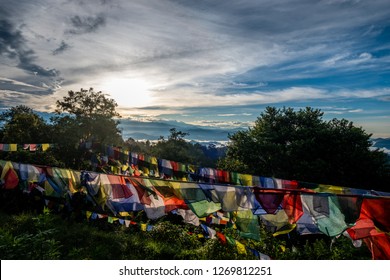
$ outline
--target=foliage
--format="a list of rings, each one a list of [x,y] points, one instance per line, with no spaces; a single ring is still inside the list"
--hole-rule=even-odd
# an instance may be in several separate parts
[[[238,132],[229,136],[230,141],[225,158],[219,161],[218,167],[226,170],[265,176],[338,185],[349,187],[375,189],[386,189],[390,182],[390,169],[386,156],[383,152],[370,150],[371,145],[370,136],[360,127],[355,127],[351,121],[334,119],[330,121],[322,120],[323,112],[317,109],[308,108],[295,111],[291,108],[278,109],[274,107],[268,107],[257,119],[255,125],[247,130]]]
[[[81,169],[89,166],[90,155],[79,149],[80,142],[87,140],[93,140],[102,144],[119,145],[123,143],[116,118],[121,117],[115,110],[117,103],[112,99],[108,98],[101,92],[96,92],[91,88],[88,90],[81,89],[79,92],[69,91],[62,101],[57,101],[57,116],[53,117],[49,123],[35,113],[31,108],[24,106],[17,106],[9,109],[0,115],[0,141],[7,143],[56,143],[54,147],[43,153],[38,152],[30,153],[27,151],[21,151],[10,153],[1,152],[1,158],[17,162],[25,162],[46,165]]]
[[[118,127],[119,122],[113,118],[121,117],[116,111],[117,104],[113,99],[107,98],[101,91],[95,92],[92,87],[88,90],[82,89],[76,92],[72,91],[68,91],[68,96],[63,97],[63,101],[57,101],[57,106],[56,113],[60,116],[52,120],[57,128],[63,127],[64,120],[68,125],[64,128],[69,128],[69,133],[74,134],[78,141],[94,140],[103,144],[120,144],[123,142]]]
[[[61,157],[58,157],[55,152],[54,153],[55,148],[51,148],[45,151],[39,151],[31,152],[26,150],[22,150],[15,152],[6,152],[0,151],[0,159],[8,161],[33,164],[42,165],[61,167],[65,166]]]
[[[0,114],[0,124],[2,124],[0,127],[0,143],[52,143],[52,131],[50,126],[38,115],[30,108],[23,105],[18,105],[20,106],[13,107],[6,111]]]
[[[0,259],[17,259],[40,260],[52,260],[59,259],[60,255],[60,249],[61,247],[60,242],[54,238],[58,231],[54,228],[49,228],[46,226],[50,224],[51,218],[47,211],[37,217],[31,218],[31,216],[25,221],[28,225],[25,229],[19,233],[17,233],[18,226],[24,226],[24,224],[20,225],[16,225],[15,235],[8,228],[4,227],[0,228]],[[19,220],[17,215],[15,219],[15,223]]]
[[[17,162],[24,162],[63,167],[82,169],[89,166],[90,155],[84,151],[79,149],[80,142],[88,140],[93,140],[102,144],[119,145],[123,143],[117,120],[120,116],[115,110],[117,103],[112,99],[108,98],[101,92],[95,92],[91,87],[89,90],[69,91],[62,101],[57,100],[57,116],[53,117],[49,123],[39,116],[30,108],[26,106],[17,106],[9,109],[0,115],[0,142],[11,143],[56,143],[55,147],[43,153],[23,151],[8,153],[0,153],[1,158]]]
[[[0,212],[0,217],[3,222],[0,226],[0,259],[75,259],[79,260],[90,259],[99,260],[118,259],[184,259],[189,260],[202,259],[211,260],[234,259],[257,259],[252,253],[242,254],[238,252],[236,246],[228,243],[224,244],[216,239],[210,239],[200,238],[201,228],[179,222],[173,222],[168,216],[155,222],[152,231],[142,232],[138,226],[125,227],[119,224],[110,224],[105,220],[94,220],[78,222],[72,219],[63,220],[59,215],[46,211],[42,214],[38,215],[26,212],[24,213],[11,215]],[[366,247],[355,248],[348,239],[342,236],[333,242],[328,237],[317,237],[312,240],[302,241],[300,245],[295,238],[280,237],[274,237],[261,226],[260,232],[261,236],[261,241],[240,238],[236,230],[229,228],[216,229],[251,248],[268,255],[273,259],[370,259],[370,253]]]
[[[49,124],[29,107],[22,105],[18,105],[20,106],[12,107],[1,114],[0,115],[0,143],[14,143],[18,144],[33,143],[53,143],[53,127]],[[0,151],[0,158],[6,160],[17,162],[25,162],[33,164],[49,165],[54,166],[63,166],[61,160],[58,160],[51,149],[44,152],[40,151],[32,152],[24,150],[11,153]]]
[[[63,97],[63,101],[57,100],[56,117],[51,118],[54,134],[53,139],[58,145],[54,152],[57,157],[61,159],[67,167],[79,169],[87,168],[89,165],[90,156],[87,151],[79,149],[79,144],[84,141],[92,140],[102,144],[117,145],[121,145],[123,142],[120,131],[118,127],[119,122],[115,118],[121,117],[116,111],[117,103],[112,99],[108,98],[101,92],[96,92],[91,88],[88,90],[82,89],[76,92],[72,91],[68,91],[68,96]]]
[[[188,163],[200,166],[213,167],[216,165],[216,159],[213,159],[207,155],[206,155],[204,147],[198,143],[194,144],[186,141],[184,138],[190,134],[181,131],[177,131],[175,128],[171,128],[167,141],[162,135],[158,142],[150,147],[150,153],[156,157],[183,163]]]
[[[68,96],[64,96],[63,101],[56,101],[57,107],[56,113],[60,114],[66,112],[70,114],[75,115],[77,118],[86,117],[92,118],[97,117],[104,117],[108,118],[119,117],[121,116],[116,112],[117,103],[112,99],[106,97],[101,91],[95,92],[93,88],[88,89],[90,90],[82,89],[76,92],[72,91],[68,91]]]
[[[145,141],[136,141],[136,140],[132,138],[129,138],[125,141],[124,146],[124,147],[130,151],[137,153],[147,154],[151,154],[151,150],[152,144],[149,140]]]

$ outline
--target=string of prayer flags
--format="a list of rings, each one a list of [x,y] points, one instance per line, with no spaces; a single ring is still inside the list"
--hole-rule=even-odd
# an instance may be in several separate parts
[[[9,143],[11,144],[5,143],[0,143],[0,151],[7,152],[15,152],[19,150],[27,150],[32,152],[41,151],[47,151],[50,147],[54,147],[54,144],[47,143],[37,144],[21,144]]]
[[[197,225],[201,223],[207,237],[223,239],[211,225],[226,225],[238,230],[241,237],[259,240],[260,222],[275,236],[288,233],[295,229],[298,234],[324,234],[331,237],[340,236],[346,229],[353,240],[361,240],[372,247],[372,252],[377,257],[390,256],[390,241],[386,237],[390,231],[390,194],[383,193],[367,195],[361,192],[354,194],[317,193],[312,189],[286,189],[282,186],[294,187],[291,183],[281,180],[264,180],[260,183],[265,186],[281,186],[281,188],[263,188],[256,186],[227,185],[166,180],[159,178],[151,178],[76,171],[72,170],[15,163],[0,160],[0,189],[19,189],[23,191],[31,191],[34,184],[44,190],[44,196],[72,200],[84,197],[96,207],[107,214],[86,213],[88,219],[107,218],[107,222],[114,223],[120,217],[128,227],[133,221],[127,222],[128,217],[132,218],[131,213],[144,212],[149,220],[155,220],[174,212],[182,217],[183,221]],[[145,224],[139,226],[144,231],[152,228]],[[227,237],[222,242],[230,242]]]

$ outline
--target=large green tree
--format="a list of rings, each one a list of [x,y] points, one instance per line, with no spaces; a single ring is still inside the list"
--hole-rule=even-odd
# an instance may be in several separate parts
[[[55,124],[64,125],[60,122],[66,121],[68,123],[73,120],[74,124],[77,128],[77,130],[72,132],[82,141],[91,140],[105,144],[121,144],[123,141],[121,136],[121,132],[118,127],[120,115],[116,110],[117,104],[114,99],[109,98],[104,94],[101,91],[95,92],[93,88],[88,89],[90,90],[82,89],[79,91],[69,91],[67,96],[63,97],[62,101],[58,100],[56,104],[57,106],[56,112],[59,116],[53,119]]]
[[[24,105],[20,105],[15,107],[12,107],[0,114],[0,143],[27,144],[31,144],[54,143],[53,138],[53,130],[51,125],[49,124],[40,116],[30,108]],[[63,162],[54,156],[52,148],[44,152],[39,150],[35,152],[20,149],[16,152],[0,152],[0,158],[3,159],[18,162],[34,163],[36,164],[58,166],[63,166]]]
[[[48,125],[42,117],[41,117],[30,108],[23,105],[18,105],[20,106],[13,107],[0,114],[0,141],[3,143],[17,143],[21,144],[38,143],[52,143],[52,137],[50,125]]]
[[[109,145],[120,145],[124,142],[121,136],[121,132],[118,127],[120,114],[116,112],[117,103],[113,99],[109,98],[100,91],[96,92],[93,88],[87,89],[82,89],[79,91],[69,91],[67,96],[63,97],[63,100],[58,100],[56,104],[57,106],[56,112],[58,116],[51,118],[55,133],[55,140],[59,145],[58,155],[62,157],[67,166],[75,168],[84,168],[88,167],[89,156],[87,151],[78,149],[81,142],[88,141],[92,141]]]
[[[229,136],[230,141],[226,156],[219,162],[218,167],[227,170],[273,177],[328,184],[340,185],[350,187],[384,190],[390,187],[390,170],[386,154],[380,151],[371,149],[370,134],[366,133],[361,127],[357,127],[350,121],[343,119],[335,119],[328,121],[323,120],[323,111],[309,107],[296,111],[291,108],[278,109],[274,107],[267,107],[256,120],[254,126]]]

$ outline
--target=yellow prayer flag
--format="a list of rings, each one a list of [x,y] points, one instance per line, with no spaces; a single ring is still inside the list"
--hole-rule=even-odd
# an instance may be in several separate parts
[[[239,174],[239,178],[241,182],[242,185],[245,186],[251,186],[252,182],[252,175],[248,174]]]
[[[150,163],[153,165],[157,165],[158,163],[158,161],[156,157],[151,157],[150,159]]]
[[[65,177],[63,178],[68,178],[68,187],[72,194],[77,192],[76,185],[76,180],[72,171],[67,169],[62,169],[61,171],[61,175]]]
[[[9,151],[13,152],[16,151],[17,151],[17,144],[9,144]]]
[[[340,194],[344,194],[345,192],[344,193],[345,188],[344,187],[336,186],[329,186],[329,190],[331,193]]]
[[[46,151],[50,146],[50,144],[45,144],[47,143],[43,144],[42,145],[42,151]]]
[[[245,245],[236,240],[235,244],[236,243],[237,250],[239,254],[243,254],[246,255],[247,253]]]
[[[281,228],[281,230],[279,230],[274,233],[273,234],[274,237],[282,234],[287,234],[296,228],[297,225],[295,224],[287,224],[287,225]]]
[[[45,181],[44,184],[45,194],[48,196],[53,196],[55,193],[54,189],[52,187],[48,181]]]
[[[149,177],[150,172],[149,169],[150,168],[144,167],[142,169],[143,174],[148,177]]]
[[[129,167],[126,163],[124,166],[123,164],[121,168],[123,172],[127,170]]]
[[[129,212],[119,212],[119,215],[123,217],[130,216],[131,216]]]
[[[345,189],[344,187],[336,186],[331,185],[319,184],[317,188],[313,189],[317,192],[327,192],[337,194],[341,194],[345,193]]]
[[[7,173],[10,169],[13,169],[13,166],[11,162],[9,161],[7,161],[4,166],[2,171],[0,179],[3,180],[5,177]]]
[[[147,224],[142,223],[140,224],[141,230],[142,231],[146,231],[147,227]]]
[[[86,218],[88,219],[92,216],[92,212],[90,211],[86,211]]]

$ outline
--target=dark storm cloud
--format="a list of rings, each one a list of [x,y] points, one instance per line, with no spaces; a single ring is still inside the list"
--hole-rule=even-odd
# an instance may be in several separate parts
[[[94,32],[99,28],[105,25],[106,23],[106,19],[105,17],[101,15],[93,16],[80,16],[76,15],[78,16],[74,16],[70,19],[72,27],[72,29],[67,30],[67,33],[74,34],[79,34],[90,33]]]
[[[100,3],[102,5],[111,5],[116,2],[112,0],[98,0],[100,1],[95,1],[93,4],[95,5]],[[67,2],[73,2],[81,6],[83,6],[87,5],[91,3],[90,1],[82,0],[70,0]]]
[[[19,30],[16,29],[12,23],[6,20],[0,20],[0,53],[5,56],[13,60],[17,60],[18,62],[17,66],[21,69],[39,76],[50,77],[54,77],[58,75],[58,72],[54,69],[46,69],[41,66],[34,63],[35,59],[35,52],[27,46],[27,42]]]
[[[3,55],[7,56],[12,59],[18,56],[18,50],[25,42],[25,41],[20,32],[20,31],[15,30],[12,24],[6,20],[0,20],[0,53]]]
[[[62,41],[59,47],[55,49],[52,53],[53,55],[57,55],[62,53],[71,47],[64,41]]]

